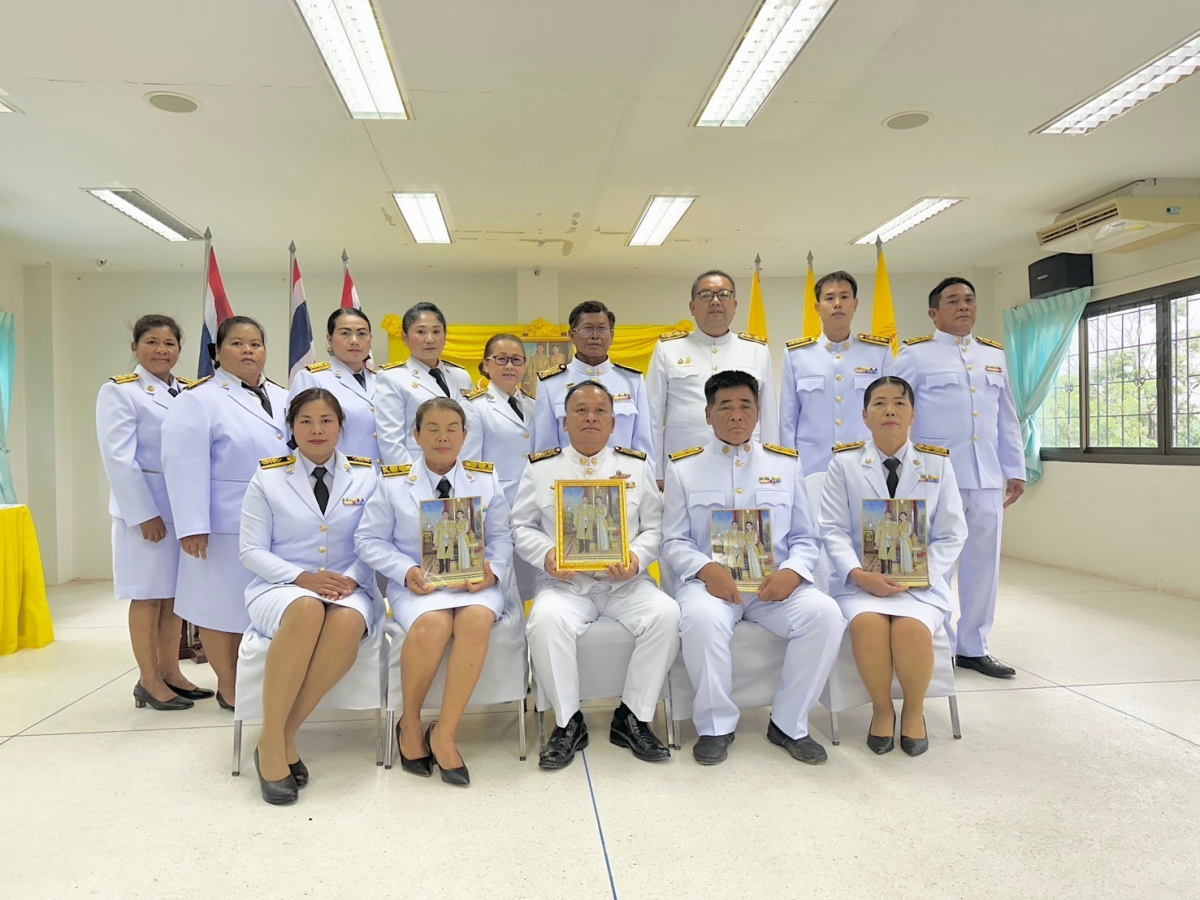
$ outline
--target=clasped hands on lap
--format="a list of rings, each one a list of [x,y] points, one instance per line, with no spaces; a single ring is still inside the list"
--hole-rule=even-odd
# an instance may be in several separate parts
[[[637,575],[640,570],[640,561],[635,553],[629,551],[630,567],[624,567],[617,564],[610,564],[602,571],[615,581],[626,581]],[[556,552],[553,548],[545,556],[545,570],[548,575],[559,580],[569,581],[575,578],[577,573],[573,570],[559,569],[556,563]]]
[[[332,602],[336,602],[349,596],[359,589],[358,583],[349,577],[333,572],[325,570],[316,572],[303,572],[297,576],[293,583],[300,587],[312,592],[318,598]]]
[[[875,596],[884,598],[907,592],[908,588],[882,573],[869,572],[861,568],[856,568],[850,572],[850,577],[859,587]]]
[[[465,581],[444,585],[431,585],[426,578],[423,570],[417,566],[410,568],[406,574],[405,585],[408,590],[417,596],[426,596],[442,588],[453,590],[465,590],[470,593],[476,593],[496,585],[498,581],[488,562],[484,561],[482,565],[484,574],[483,580],[477,581]]]
[[[742,601],[741,592],[728,568],[715,562],[710,562],[701,568],[696,577],[704,583],[708,593],[717,598],[727,602],[740,605]],[[770,575],[761,582],[757,593],[760,600],[764,602],[777,602],[786,599],[803,583],[803,578],[792,569],[780,569]]]

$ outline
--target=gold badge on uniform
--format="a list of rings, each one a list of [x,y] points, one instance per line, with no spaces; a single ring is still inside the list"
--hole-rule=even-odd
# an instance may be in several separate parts
[[[998,366],[989,365],[985,367],[987,372],[1002,373],[1003,371],[1002,367]]]
[[[854,371],[858,374],[877,374],[877,368],[873,367],[856,367]]]
[[[364,505],[366,501],[364,498],[342,498],[342,505],[347,506],[357,506]]]
[[[778,484],[782,483],[781,477],[775,476],[762,476],[758,479],[760,484]]]

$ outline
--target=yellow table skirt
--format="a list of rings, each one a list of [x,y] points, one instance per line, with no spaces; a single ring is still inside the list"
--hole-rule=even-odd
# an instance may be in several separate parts
[[[54,635],[37,538],[31,514],[26,505],[0,506],[0,655],[11,654],[22,648],[41,648],[53,641]]]

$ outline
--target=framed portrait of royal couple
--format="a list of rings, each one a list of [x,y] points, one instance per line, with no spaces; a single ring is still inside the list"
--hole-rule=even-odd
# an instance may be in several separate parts
[[[925,499],[867,499],[863,501],[862,528],[863,568],[867,571],[880,573],[907,587],[926,587],[930,585],[928,563],[928,525]]]
[[[626,485],[623,479],[605,480],[556,481],[556,566],[562,570],[601,571],[614,564],[628,568],[630,559],[626,517]]]
[[[421,501],[420,521],[422,555],[421,566],[427,583],[439,586],[469,582],[481,582],[484,578],[484,544],[483,511],[479,497],[457,497]]]
[[[778,569],[773,550],[773,534],[770,510],[760,508],[745,509],[714,509],[711,514],[711,558],[731,573],[739,591],[750,593],[757,592],[763,580]]]

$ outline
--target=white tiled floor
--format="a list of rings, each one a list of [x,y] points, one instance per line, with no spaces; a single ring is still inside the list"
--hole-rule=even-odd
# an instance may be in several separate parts
[[[1200,602],[1008,560],[992,650],[1021,670],[1013,681],[997,682],[969,672],[958,674],[964,740],[952,741],[945,702],[929,703],[930,753],[913,761],[898,751],[878,759],[865,748],[866,709],[842,715],[842,742],[822,769],[801,767],[765,741],[766,710],[747,711],[726,765],[701,769],[690,758],[694,729],[683,726],[684,750],[663,766],[644,765],[606,742],[607,707],[588,708],[593,746],[566,772],[546,773],[518,760],[512,714],[472,714],[461,741],[475,784],[466,792],[373,766],[373,719],[357,714],[323,713],[300,737],[314,780],[293,808],[271,808],[260,801],[250,756],[256,730],[247,728],[244,776],[229,776],[230,718],[211,701],[172,715],[134,709],[130,693],[135,679],[121,605],[109,600],[106,583],[77,583],[52,591],[58,641],[44,649],[0,657],[0,892],[5,897],[580,897],[939,897],[1174,898],[1200,895]],[[813,729],[827,745],[827,719],[818,708]],[[212,684],[209,669],[190,667],[195,682]]]

